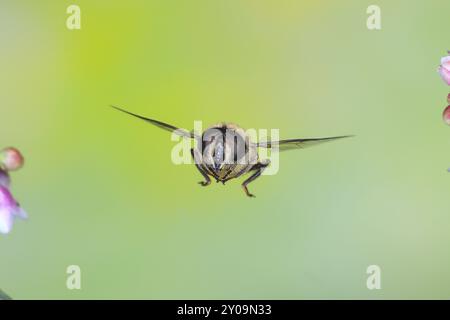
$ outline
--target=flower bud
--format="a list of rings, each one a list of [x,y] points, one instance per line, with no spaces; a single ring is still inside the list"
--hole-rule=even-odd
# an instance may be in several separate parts
[[[448,125],[450,125],[450,105],[448,106],[447,106],[443,112],[443,118],[444,122]]]
[[[23,166],[24,162],[24,159],[20,151],[15,148],[11,147],[9,147],[0,151],[0,167],[7,171],[14,171],[19,169]]]
[[[450,52],[449,50],[449,55],[441,59],[441,65],[439,66],[438,71],[441,77],[447,84],[448,85],[450,85]]]

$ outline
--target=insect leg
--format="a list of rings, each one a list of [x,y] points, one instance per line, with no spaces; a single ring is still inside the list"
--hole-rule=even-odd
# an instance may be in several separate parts
[[[191,149],[191,153],[192,157],[194,160],[195,165],[204,178],[206,180],[204,181],[200,181],[199,184],[203,186],[208,186],[211,182],[211,181],[208,175],[204,169],[197,163],[196,164],[194,153],[194,149]]]
[[[247,196],[251,197],[255,197],[254,195],[250,193],[247,187],[248,184],[253,181],[260,176],[263,171],[270,163],[267,159],[267,162],[263,163],[259,162],[253,166],[250,170],[250,171],[254,171],[256,170],[249,178],[242,183],[242,186]]]

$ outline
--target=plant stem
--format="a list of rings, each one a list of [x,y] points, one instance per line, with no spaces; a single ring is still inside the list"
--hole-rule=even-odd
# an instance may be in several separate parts
[[[0,289],[0,300],[11,300],[11,298],[7,295]]]

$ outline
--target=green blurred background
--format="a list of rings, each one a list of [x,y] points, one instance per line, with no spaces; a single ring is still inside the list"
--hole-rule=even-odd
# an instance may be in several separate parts
[[[0,287],[15,299],[105,299],[210,299],[401,298],[450,298],[450,212],[448,198],[450,191],[450,129],[440,120],[448,89],[435,70],[449,46],[450,1],[289,1],[285,0],[101,1],[30,1],[3,0],[0,5],[0,146],[17,146],[26,157],[26,167],[13,175],[13,192],[31,217],[27,222],[18,221],[11,235],[0,237]],[[193,166],[171,164],[170,154],[173,144],[168,133],[108,108],[111,103],[141,114],[189,129],[197,119],[209,125],[218,121],[233,121],[245,128],[279,128],[282,138],[309,137],[355,134],[355,138],[282,154],[279,174],[262,178],[250,186],[257,198],[246,198],[238,181],[202,188],[196,184],[202,178]],[[382,267],[382,290],[366,289],[366,267],[374,263]],[[82,291],[66,289],[66,266],[76,264],[82,269]],[[66,27],[66,8],[73,3],[81,7],[82,30],[69,31]],[[382,9],[382,31],[368,31],[366,8],[375,3]]]

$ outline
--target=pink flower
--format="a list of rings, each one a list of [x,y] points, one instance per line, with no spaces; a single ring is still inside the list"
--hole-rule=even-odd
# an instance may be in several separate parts
[[[8,172],[3,170],[0,167],[0,233],[5,234],[10,233],[15,218],[27,219],[27,214],[19,205],[12,195],[9,189],[11,181]]]
[[[438,69],[438,71],[445,83],[446,81],[447,85],[450,85],[450,50],[448,53],[448,56],[442,58],[441,60],[441,64]]]
[[[0,233],[4,234],[8,234],[11,230],[15,219],[18,218],[26,219],[27,215],[12,195],[9,188],[11,183],[10,177],[8,171],[16,170],[22,167],[24,162],[24,158],[18,150],[10,147],[11,148],[6,148],[0,151]]]
[[[21,209],[19,205],[15,200],[7,187],[0,186],[0,233],[6,234],[10,232],[15,218],[19,218],[26,219],[27,215],[25,211]]]

